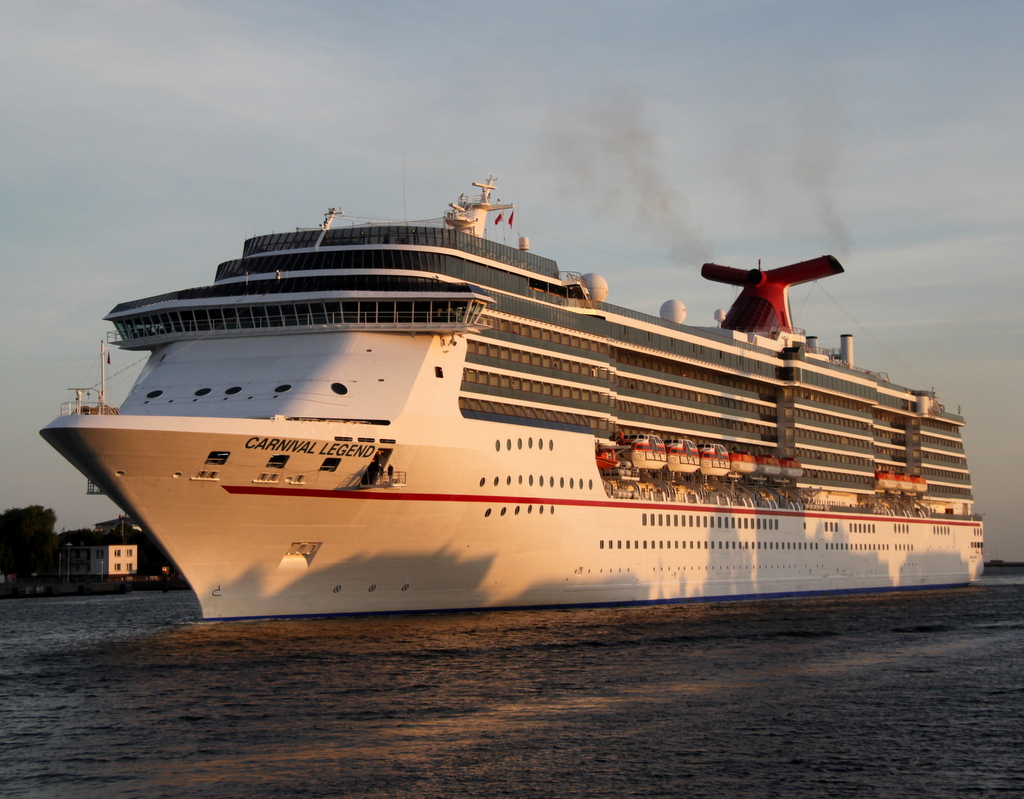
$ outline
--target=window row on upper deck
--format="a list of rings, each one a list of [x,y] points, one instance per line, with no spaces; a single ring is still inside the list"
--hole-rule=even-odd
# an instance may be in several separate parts
[[[342,250],[276,254],[249,258],[223,263],[217,268],[217,281],[249,275],[284,274],[306,271],[349,270],[364,270],[425,272],[448,277],[523,297],[542,298],[548,302],[557,303],[566,301],[551,293],[542,293],[530,288],[535,279],[443,253],[377,249],[373,250]]]
[[[271,295],[345,291],[368,292],[417,292],[458,293],[475,291],[475,287],[462,283],[446,283],[432,277],[418,277],[406,275],[373,275],[359,274],[287,277],[228,283],[220,283],[209,286],[191,288],[119,304],[111,311],[111,315],[168,302],[249,296],[256,297]]]
[[[365,300],[310,302],[275,305],[231,306],[213,308],[177,309],[135,317],[115,320],[115,325],[123,340],[128,340],[179,333],[308,326],[312,327],[336,324],[357,325],[415,325],[438,326],[474,324],[485,306],[482,301],[468,299],[464,300],[443,299],[406,301],[380,300]]]
[[[396,225],[365,225],[361,226],[333,228],[325,233],[320,248],[368,245],[398,245],[427,246],[454,249],[555,278],[559,275],[557,265],[554,261],[501,243],[469,235],[447,228],[428,226]],[[309,248],[313,247],[321,236],[319,229],[255,237],[245,241],[243,259],[260,253]]]

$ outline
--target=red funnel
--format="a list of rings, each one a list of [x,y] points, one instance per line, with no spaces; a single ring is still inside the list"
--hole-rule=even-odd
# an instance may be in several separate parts
[[[767,271],[755,270],[746,271],[730,267],[708,263],[703,265],[701,274],[705,278],[713,281],[744,287],[728,312],[722,328],[745,332],[792,332],[792,323],[789,309],[787,291],[790,286],[800,284],[843,272],[843,268],[833,256],[825,255],[815,259]]]

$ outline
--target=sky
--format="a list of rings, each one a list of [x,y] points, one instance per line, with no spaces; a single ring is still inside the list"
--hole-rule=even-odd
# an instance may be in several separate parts
[[[495,175],[499,199],[516,204],[515,228],[493,227],[488,235],[511,244],[521,235],[566,271],[601,273],[610,283],[609,302],[655,314],[667,298],[686,303],[689,324],[712,326],[714,310],[730,307],[734,289],[699,279],[700,263],[771,268],[831,253],[843,263],[845,274],[792,289],[794,322],[836,348],[842,333],[855,334],[857,363],[910,388],[936,388],[948,410],[962,408],[977,509],[986,516],[986,557],[1024,560],[1020,465],[1024,426],[1015,398],[1022,397],[1024,142],[1024,6],[1019,2],[805,2],[790,0],[476,3],[180,0],[8,0],[0,6],[0,330],[0,366],[7,409],[0,427],[3,462],[0,509],[40,503],[58,512],[58,529],[88,526],[118,513],[106,497],[85,496],[85,479],[37,436],[76,387],[97,385],[100,342],[112,327],[101,319],[118,302],[212,282],[216,264],[239,256],[244,237],[318,225],[329,206],[353,215],[398,220],[435,218],[473,182]],[[114,403],[122,400],[141,366],[141,354],[114,349],[108,386]]]

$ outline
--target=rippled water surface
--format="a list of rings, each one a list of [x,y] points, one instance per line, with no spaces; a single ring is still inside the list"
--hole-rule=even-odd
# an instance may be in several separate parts
[[[198,604],[190,593],[10,600],[0,603],[0,796],[53,797],[602,797],[769,797],[1024,796],[1024,569],[1003,568],[966,589],[823,599],[607,610],[507,612],[359,619],[199,623]]]

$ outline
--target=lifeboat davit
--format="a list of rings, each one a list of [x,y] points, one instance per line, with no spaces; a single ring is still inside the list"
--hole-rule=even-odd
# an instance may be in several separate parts
[[[615,450],[598,448],[596,451],[596,463],[599,470],[606,470],[613,469],[618,467],[618,458]]]
[[[691,441],[683,439],[673,439],[665,442],[668,469],[673,472],[690,474],[697,471],[700,467],[700,455],[696,445]]]
[[[779,460],[781,472],[781,477],[791,479],[802,477],[804,473],[802,466],[795,458],[783,458]]]
[[[779,460],[771,456],[755,456],[756,466],[756,473],[763,476],[776,477],[781,475],[781,466]]]
[[[752,474],[756,472],[757,466],[754,456],[747,452],[729,452],[731,472],[739,475]]]
[[[731,471],[731,462],[728,450],[723,445],[709,444],[700,445],[700,473],[711,476],[725,476]]]
[[[667,456],[664,442],[658,436],[641,434],[622,437],[618,442],[629,447],[627,456],[635,468],[657,470],[664,468],[667,464]]]
[[[898,490],[909,493],[914,493],[915,488],[910,476],[901,473],[896,475],[896,479],[898,484]]]
[[[893,473],[884,471],[877,471],[875,474],[875,489],[879,491],[894,491],[898,489],[898,483],[896,477]]]
[[[925,493],[928,489],[927,481],[924,477],[915,475],[910,477],[910,479],[914,487],[914,491],[918,493]]]

